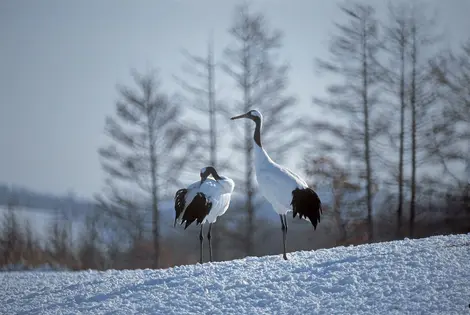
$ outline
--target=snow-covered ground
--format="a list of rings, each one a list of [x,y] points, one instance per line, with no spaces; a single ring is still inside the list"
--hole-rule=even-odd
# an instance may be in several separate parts
[[[440,314],[470,314],[470,234],[465,235],[439,236],[416,240],[409,240],[295,253],[289,254],[290,261],[283,261],[280,255],[257,258],[248,258],[234,261],[177,267],[164,270],[134,270],[124,271],[44,272],[36,271],[0,273],[0,282],[3,288],[0,292],[0,314],[7,314],[231,314]]]

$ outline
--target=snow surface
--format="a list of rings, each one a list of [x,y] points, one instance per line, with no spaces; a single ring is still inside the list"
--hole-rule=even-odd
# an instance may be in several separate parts
[[[222,314],[442,314],[469,314],[470,292],[470,234],[448,236],[437,236],[424,239],[411,240],[290,253],[288,262],[283,260],[280,255],[257,258],[252,257],[235,261],[176,267],[164,270],[151,270],[60,272],[0,272],[0,282],[4,288],[0,293],[0,314]]]

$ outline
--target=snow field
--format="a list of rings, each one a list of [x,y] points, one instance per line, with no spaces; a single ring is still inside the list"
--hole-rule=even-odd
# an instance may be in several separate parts
[[[0,281],[4,288],[0,293],[0,314],[227,314],[443,314],[470,314],[470,234],[463,234],[392,242],[288,253],[289,261],[283,261],[281,255],[247,258],[228,262],[208,263],[201,265],[182,266],[163,270],[148,270],[61,272],[44,272],[36,271],[0,273]]]

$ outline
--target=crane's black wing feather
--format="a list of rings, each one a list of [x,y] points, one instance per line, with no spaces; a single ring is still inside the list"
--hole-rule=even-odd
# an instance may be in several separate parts
[[[176,226],[176,222],[178,218],[179,218],[183,211],[185,206],[185,198],[188,190],[185,188],[184,188],[177,191],[174,198],[175,202],[174,209],[175,207],[175,215],[174,226]]]
[[[185,229],[193,222],[196,221],[196,225],[200,224],[209,213],[212,207],[212,202],[206,197],[204,193],[198,192],[187,208],[183,215],[182,222],[186,222]]]

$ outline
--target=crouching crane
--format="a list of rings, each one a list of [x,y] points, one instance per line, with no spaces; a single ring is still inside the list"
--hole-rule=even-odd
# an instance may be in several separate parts
[[[252,120],[256,125],[254,133],[254,138],[255,172],[260,192],[271,204],[276,212],[280,216],[283,239],[283,258],[287,261],[286,249],[287,227],[288,227],[286,213],[292,211],[294,219],[298,213],[299,218],[303,218],[311,222],[315,230],[320,220],[320,216],[322,212],[322,206],[320,198],[314,190],[308,187],[307,183],[298,175],[286,168],[274,162],[269,156],[262,146],[261,139],[261,132],[263,121],[263,116],[258,110],[251,110],[244,114],[232,117],[231,120],[244,118]]]
[[[211,234],[212,224],[216,222],[217,218],[225,213],[229,207],[232,193],[235,185],[233,180],[225,176],[219,175],[213,166],[209,166],[200,169],[200,180],[190,185],[186,188],[180,189],[175,193],[175,209],[176,213],[175,217],[174,226],[178,223],[181,224],[185,223],[184,230],[196,220],[196,225],[201,224],[199,237],[200,241],[200,263],[203,264],[203,227],[205,223],[209,223],[209,227],[207,237],[209,244],[209,251],[210,261],[212,261],[212,255]]]

